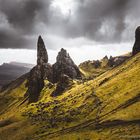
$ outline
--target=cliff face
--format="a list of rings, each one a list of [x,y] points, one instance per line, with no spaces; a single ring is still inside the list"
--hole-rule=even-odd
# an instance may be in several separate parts
[[[73,79],[77,79],[81,77],[81,75],[79,69],[73,61],[67,52],[67,51],[62,48],[60,52],[58,54],[56,62],[53,66],[53,81],[54,83],[58,82],[62,75],[66,75]]]
[[[43,66],[40,66],[38,65],[36,66],[30,71],[28,79],[27,84],[26,84],[28,88],[26,95],[28,96],[29,102],[29,103],[36,102],[37,102],[40,95],[40,93],[44,86],[44,80],[43,75],[44,71],[43,73],[44,69]]]
[[[135,41],[134,46],[132,51],[132,55],[135,55],[140,52],[140,26],[138,27],[137,28],[135,32]]]

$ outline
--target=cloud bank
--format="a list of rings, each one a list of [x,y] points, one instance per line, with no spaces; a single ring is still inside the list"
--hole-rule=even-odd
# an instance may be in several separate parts
[[[0,48],[15,48],[36,49],[36,39],[39,34],[44,35],[47,40],[49,49],[58,49],[59,46],[56,44],[62,44],[55,41],[61,42],[63,39],[66,45],[66,39],[72,42],[81,38],[90,42],[97,42],[101,44],[105,43],[107,44],[119,42],[126,42],[130,41],[134,39],[134,31],[137,26],[139,26],[140,21],[139,16],[140,10],[139,6],[140,2],[139,0],[76,0],[78,1],[70,0],[74,3],[75,7],[69,10],[67,15],[64,15],[59,7],[52,7],[54,0],[0,0]],[[78,46],[77,40],[77,48],[81,46],[80,41]]]

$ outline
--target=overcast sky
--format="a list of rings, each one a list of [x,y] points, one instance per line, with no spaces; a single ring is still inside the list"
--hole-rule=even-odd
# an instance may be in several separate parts
[[[88,60],[99,59],[106,55],[119,55],[131,51],[134,41],[134,36],[135,28],[139,26],[140,20],[139,16],[140,10],[139,6],[140,4],[140,0],[0,0],[0,64],[4,62],[16,61],[32,63],[36,63],[36,44],[38,35],[42,35],[48,51],[49,57],[51,63],[55,62],[55,58],[58,52],[62,47],[68,50],[71,56],[77,64],[83,61]]]

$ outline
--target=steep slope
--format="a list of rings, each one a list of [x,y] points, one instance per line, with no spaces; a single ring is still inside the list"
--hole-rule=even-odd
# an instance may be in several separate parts
[[[60,140],[67,139],[71,139],[75,140],[79,139],[83,140],[86,139],[99,139],[103,140],[107,139],[109,140],[126,139],[128,135],[135,136],[140,135],[140,112],[139,110],[140,104],[140,54],[137,55],[127,60],[122,64],[106,72],[93,80],[85,82],[73,80],[72,86],[65,91],[62,95],[55,97],[49,96],[56,87],[56,84],[52,84],[45,79],[45,86],[41,93],[40,100],[36,103],[28,105],[22,102],[24,101],[23,94],[26,90],[25,85],[25,81],[18,87],[8,92],[4,91],[1,95],[0,101],[3,101],[5,98],[10,100],[3,102],[4,106],[0,106],[1,111],[1,115],[0,132],[1,139],[11,140],[16,138],[18,140],[30,139],[37,140],[55,139]],[[7,108],[5,111],[5,106]]]

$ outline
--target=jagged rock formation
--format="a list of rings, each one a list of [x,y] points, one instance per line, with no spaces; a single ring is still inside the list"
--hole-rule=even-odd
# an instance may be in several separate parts
[[[110,67],[114,67],[119,65],[124,62],[124,61],[130,57],[130,55],[127,56],[123,55],[121,56],[112,57],[111,55],[109,59],[106,55],[101,61],[101,66],[105,68]]]
[[[40,93],[44,86],[44,79],[47,74],[45,76],[45,72],[47,68],[48,59],[48,55],[46,50],[45,47],[44,43],[41,37],[42,36],[39,36],[37,46],[37,64],[30,72],[28,78],[27,84],[26,84],[28,88],[26,95],[29,99],[29,103],[35,102],[38,101],[38,100]]]
[[[49,81],[53,83],[53,72],[52,65],[48,63],[46,65],[45,63],[44,72],[44,79],[48,79]]]
[[[91,67],[96,69],[100,68],[98,69],[103,68],[107,68],[111,67],[109,68],[114,67],[120,65],[122,63],[132,55],[130,54],[126,55],[119,56],[113,57],[111,55],[109,59],[107,56],[106,56],[100,60],[86,61],[80,64],[79,67],[81,68],[86,67],[90,67],[91,65]]]
[[[124,56],[126,55],[123,56],[122,54],[122,56],[112,57],[109,59],[109,66],[113,67],[117,66],[121,64],[126,60],[129,58],[130,58],[131,54],[127,54],[129,55]]]
[[[48,62],[48,56],[44,43],[42,38],[41,37],[40,35],[38,39],[37,52],[37,65],[46,65]]]
[[[37,102],[40,95],[40,93],[44,86],[44,81],[43,74],[42,70],[43,72],[43,67],[39,65],[36,66],[30,71],[28,79],[27,84],[26,84],[28,88],[26,95],[28,96],[29,102],[29,103],[36,102]]]
[[[140,26],[138,27],[137,28],[135,32],[135,43],[132,51],[132,55],[135,55],[140,52]]]
[[[59,81],[61,77],[61,75],[66,75],[73,79],[76,79],[81,78],[81,74],[78,67],[76,65],[71,58],[65,49],[62,48],[60,52],[58,54],[56,63],[52,66],[53,68],[53,82],[55,83]]]
[[[108,65],[109,60],[108,56],[105,56],[102,60],[101,58],[100,64],[101,62],[101,67],[107,67]]]
[[[80,72],[78,68],[70,57],[66,50],[62,49],[61,50],[58,55],[57,57],[57,61],[52,67],[48,62],[48,55],[42,38],[39,35],[37,46],[37,64],[30,72],[28,77],[27,84],[28,89],[25,95],[25,97],[28,97],[30,103],[38,101],[38,99],[40,95],[40,93],[44,86],[44,80],[47,79],[51,82],[53,83],[57,83],[58,82],[56,90],[52,93],[52,96],[56,96],[63,92],[69,85],[69,81],[72,81],[69,79],[80,78],[81,76]]]
[[[113,57],[111,55],[109,59],[106,55],[100,62],[101,62],[101,66],[102,68],[113,67],[117,66],[124,62],[126,59],[130,57],[131,56],[127,56],[123,55],[125,56],[121,55],[123,56],[119,56]]]
[[[94,62],[93,60],[93,64],[95,68],[99,68],[101,65],[99,60],[95,60]]]

